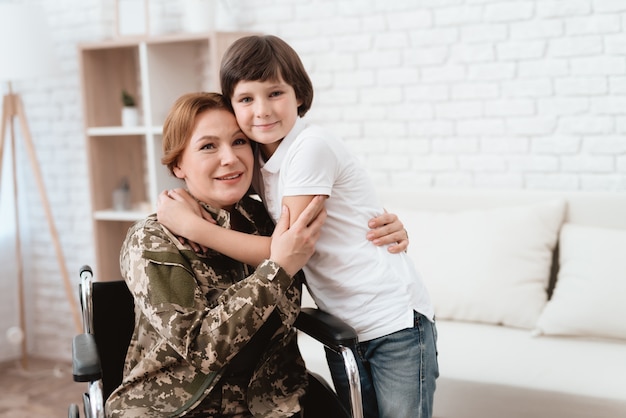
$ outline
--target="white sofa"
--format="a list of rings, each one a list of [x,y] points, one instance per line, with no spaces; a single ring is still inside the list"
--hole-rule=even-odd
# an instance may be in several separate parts
[[[409,252],[426,281],[436,308],[440,375],[435,396],[435,414],[436,418],[626,417],[626,193],[606,193],[466,190],[467,191],[430,189],[399,193],[383,193],[381,197],[387,209],[398,214],[410,233]],[[301,347],[309,367],[328,377],[321,350],[304,338]]]

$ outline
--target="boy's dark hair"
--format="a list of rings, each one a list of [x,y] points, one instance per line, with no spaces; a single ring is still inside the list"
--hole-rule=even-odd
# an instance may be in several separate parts
[[[313,88],[312,83],[299,57],[293,48],[280,38],[272,35],[258,36],[254,35],[241,38],[235,41],[226,51],[221,63],[220,75],[221,89],[225,97],[230,101],[237,83],[241,81],[277,81],[281,79],[294,88],[296,98],[303,102],[298,108],[298,113],[300,117],[304,116],[311,106],[313,98]]]

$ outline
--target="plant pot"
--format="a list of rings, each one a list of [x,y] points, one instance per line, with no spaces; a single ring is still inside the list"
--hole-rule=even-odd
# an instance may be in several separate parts
[[[139,112],[137,107],[123,107],[121,116],[122,122],[122,126],[127,127],[139,126]]]

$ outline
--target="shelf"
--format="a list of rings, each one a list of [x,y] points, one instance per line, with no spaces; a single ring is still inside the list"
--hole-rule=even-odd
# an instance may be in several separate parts
[[[94,225],[94,238],[97,276],[103,280],[120,279],[119,264],[120,249],[131,224],[154,212],[159,194],[162,190],[185,186],[183,182],[174,176],[161,164],[164,121],[174,101],[183,94],[194,91],[219,91],[219,63],[225,49],[235,40],[250,32],[208,32],[200,34],[180,34],[168,36],[142,36],[98,42],[83,43],[78,45],[82,98],[88,169],[90,180],[92,217]],[[142,117],[138,126],[122,126],[122,108],[121,93],[124,89],[133,96]],[[131,211],[113,210],[113,192],[125,183],[128,187]]]
[[[159,135],[162,133],[162,126],[153,126],[149,127],[141,126],[130,127],[116,126],[105,126],[103,127],[92,127],[87,129],[87,135],[92,136],[116,136],[139,135],[145,135],[148,133]]]
[[[135,210],[123,211],[111,209],[95,211],[93,215],[94,220],[105,221],[136,221],[145,218],[150,212]]]

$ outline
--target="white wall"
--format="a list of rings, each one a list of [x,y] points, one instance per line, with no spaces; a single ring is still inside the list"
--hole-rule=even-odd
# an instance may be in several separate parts
[[[17,283],[18,271],[15,261],[16,254],[15,249],[15,218],[11,156],[11,149],[8,141],[3,150],[4,155],[0,164],[2,168],[0,172],[0,250],[0,266],[4,266],[0,275],[0,284],[2,291],[0,291],[0,321],[3,325],[0,329],[0,361],[13,358],[20,353],[20,346],[9,343],[7,336],[8,329],[20,324],[18,301],[18,287]]]
[[[324,123],[341,133],[366,165],[380,188],[445,187],[626,191],[626,2],[622,0],[392,0],[229,0],[246,13],[219,19],[221,25],[236,23],[243,29],[274,33],[285,39],[299,52],[317,88],[311,119]],[[15,89],[22,93],[70,273],[74,281],[81,264],[93,262],[89,199],[76,52],[76,42],[101,39],[112,32],[112,0],[63,0],[44,3],[62,63],[62,74],[52,79],[18,84]],[[23,163],[27,204],[21,210],[30,222],[28,260],[32,274],[27,278],[35,296],[30,307],[33,319],[31,353],[41,356],[69,358],[73,325],[35,186]],[[150,0],[154,16],[159,18],[159,30],[166,31],[180,27],[181,1]],[[9,324],[0,317],[0,336]],[[3,276],[0,293],[11,287]]]
[[[50,78],[17,82],[13,83],[13,90],[21,95],[50,205],[71,279],[76,285],[78,267],[94,259],[91,235],[90,204],[82,123],[76,42],[81,41],[102,39],[111,21],[112,12],[105,12],[101,0],[75,0],[47,1],[27,0],[39,3],[45,10],[60,65],[60,72]],[[32,168],[24,147],[20,129],[16,126],[18,171],[20,202],[19,208],[27,313],[27,339],[30,354],[45,357],[70,359],[71,355],[71,339],[75,332],[71,311],[66,298],[61,275]],[[19,351],[11,350],[6,341],[6,330],[18,322],[16,276],[14,233],[14,220],[10,212],[4,211],[1,218],[3,235],[0,244],[3,265],[0,277],[0,301],[11,300],[3,304],[0,319],[0,360],[19,355]],[[10,190],[2,187],[2,207],[10,203]],[[0,92],[4,95],[8,90],[7,85],[1,85]]]

